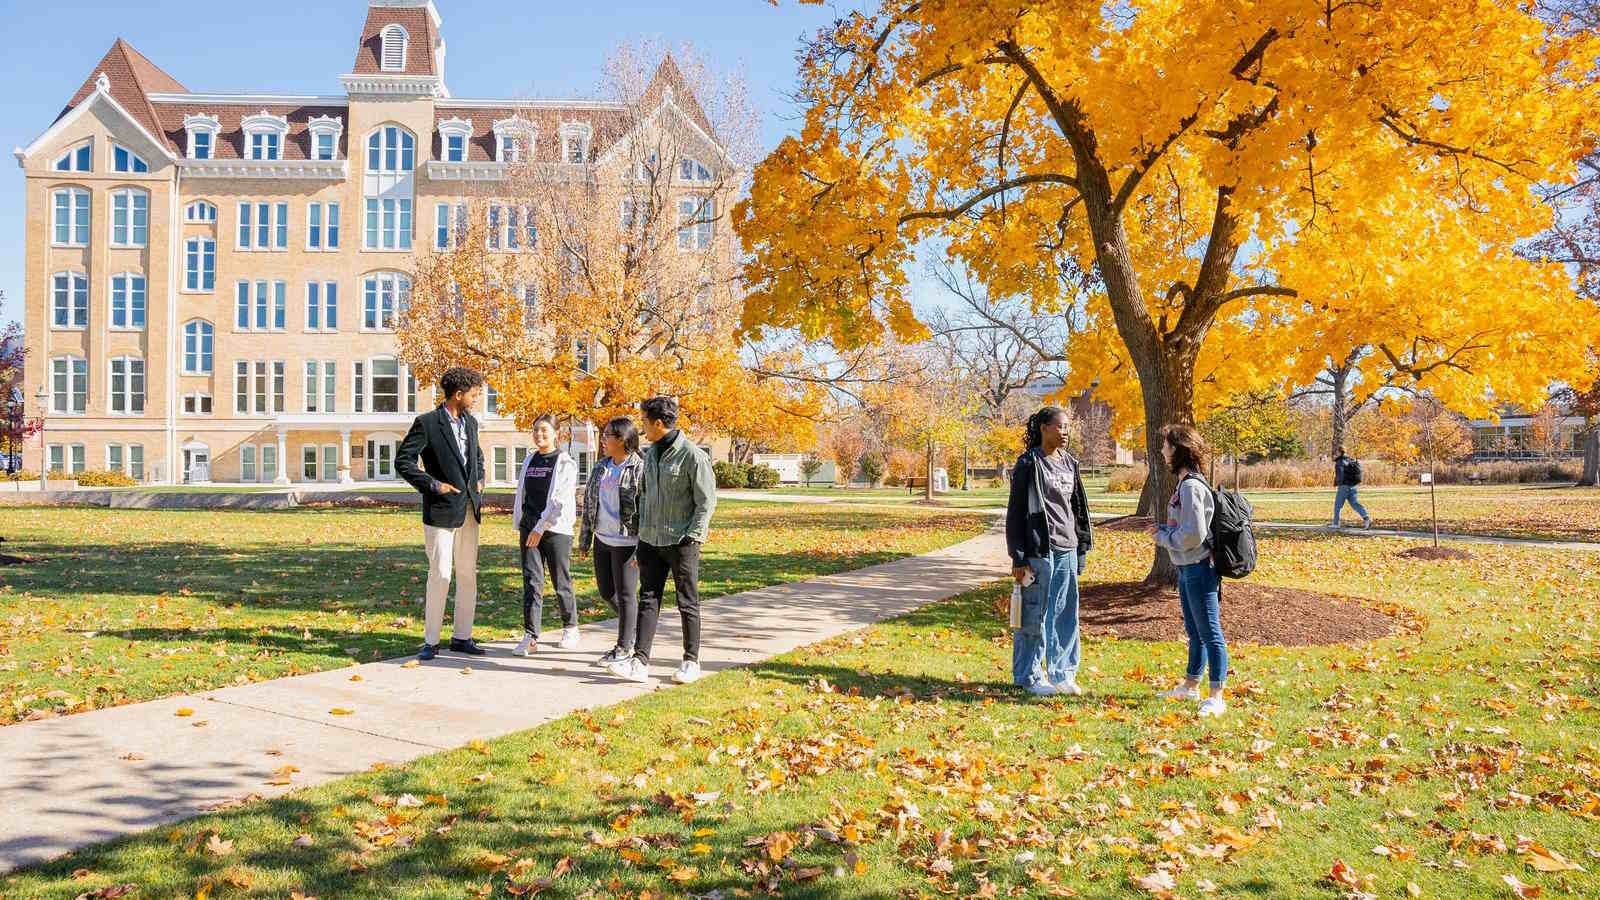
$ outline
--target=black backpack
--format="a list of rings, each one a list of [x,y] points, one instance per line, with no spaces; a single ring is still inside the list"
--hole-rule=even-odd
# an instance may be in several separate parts
[[[1253,506],[1235,489],[1215,490],[1198,473],[1190,476],[1200,480],[1212,494],[1214,509],[1207,545],[1212,551],[1214,563],[1220,576],[1239,580],[1251,574],[1257,565],[1257,548],[1253,533]]]
[[[1359,461],[1354,458],[1347,458],[1345,464],[1345,483],[1351,485],[1359,485],[1362,480],[1362,471]]]

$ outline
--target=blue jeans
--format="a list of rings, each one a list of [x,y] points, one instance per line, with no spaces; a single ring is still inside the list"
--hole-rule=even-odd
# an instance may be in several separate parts
[[[1336,496],[1333,513],[1333,523],[1335,527],[1339,526],[1341,513],[1343,506],[1347,501],[1357,514],[1365,521],[1369,518],[1367,511],[1360,503],[1357,498],[1357,485],[1338,485],[1336,491]]]
[[[1179,566],[1178,587],[1188,645],[1187,679],[1196,683],[1209,666],[1211,689],[1219,689],[1225,684],[1228,671],[1228,656],[1220,621],[1220,576],[1210,559],[1200,563]]]
[[[1014,633],[1013,664],[1013,683],[1023,687],[1048,681],[1059,683],[1075,679],[1081,656],[1081,643],[1079,629],[1079,594],[1076,551],[1052,551],[1048,558],[1031,558],[1027,560],[1035,579],[1032,585],[1022,589],[1022,628]]]

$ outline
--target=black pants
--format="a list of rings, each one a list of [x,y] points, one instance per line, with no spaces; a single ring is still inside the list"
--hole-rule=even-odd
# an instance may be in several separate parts
[[[567,534],[545,533],[534,550],[526,546],[530,532],[522,531],[519,541],[523,579],[523,619],[525,632],[537,638],[540,634],[545,576],[547,568],[560,606],[563,627],[572,627],[577,625],[576,603],[570,573],[570,562],[573,537]]]
[[[641,542],[637,548],[641,576],[635,656],[647,664],[662,605],[666,580],[669,574],[673,577],[683,628],[684,660],[697,661],[700,647],[700,618],[698,584],[701,544],[687,540],[679,545],[668,547],[657,547]]]
[[[618,615],[618,633],[617,646],[631,654],[635,648],[639,605],[640,569],[635,563],[636,547],[613,547],[596,538],[593,542],[594,568],[597,587],[602,598]]]

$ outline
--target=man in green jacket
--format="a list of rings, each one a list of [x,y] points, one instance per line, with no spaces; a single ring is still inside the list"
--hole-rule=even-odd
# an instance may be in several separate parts
[[[716,500],[716,485],[712,464],[707,454],[677,428],[678,403],[670,397],[655,397],[641,403],[644,437],[652,442],[643,455],[643,476],[640,500],[638,561],[640,569],[639,616],[634,655],[607,667],[616,676],[643,683],[648,681],[649,654],[658,622],[667,576],[672,575],[683,626],[684,658],[673,679],[686,684],[699,678],[700,620],[698,586],[701,546],[706,541]]]

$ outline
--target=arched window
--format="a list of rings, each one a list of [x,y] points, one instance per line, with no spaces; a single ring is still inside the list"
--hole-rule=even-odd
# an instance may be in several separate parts
[[[413,172],[415,160],[415,138],[408,130],[396,125],[385,125],[369,134],[364,182],[365,218],[365,250],[410,250],[412,245]]]
[[[52,327],[60,329],[71,329],[88,328],[88,297],[86,276],[80,272],[59,272],[52,275],[51,284]]]
[[[137,154],[118,144],[113,144],[113,171],[120,172],[145,173],[149,171],[149,167],[146,161]]]
[[[145,247],[148,241],[149,193],[145,190],[133,188],[123,188],[110,192],[111,222],[110,244],[115,247]]]
[[[214,223],[217,219],[217,209],[215,205],[207,201],[199,200],[188,204],[185,209],[185,221],[189,223]]]
[[[210,322],[199,319],[186,322],[183,328],[183,374],[210,374],[213,369],[213,353],[214,327]]]
[[[88,242],[90,211],[90,196],[87,190],[80,188],[62,188],[52,191],[53,243],[60,246],[86,246]]]
[[[87,140],[82,143],[68,150],[56,160],[53,167],[54,171],[67,171],[88,172],[92,170],[92,140]]]
[[[403,71],[405,66],[408,37],[406,30],[398,24],[390,24],[381,31],[381,68],[385,71]]]
[[[396,317],[408,307],[410,286],[408,278],[400,272],[387,271],[371,273],[363,279],[363,314],[362,327],[366,330],[391,330],[395,327]]]

